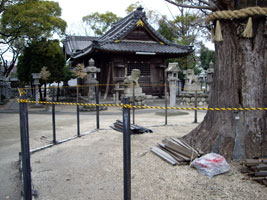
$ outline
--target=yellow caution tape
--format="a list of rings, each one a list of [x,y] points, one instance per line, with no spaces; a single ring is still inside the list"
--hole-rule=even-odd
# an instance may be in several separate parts
[[[205,108],[187,107],[189,108],[181,107],[170,107],[150,106],[138,106],[127,104],[100,104],[82,103],[62,102],[57,102],[37,101],[32,101],[25,99],[18,99],[18,102],[21,103],[32,103],[56,105],[76,106],[80,106],[99,107],[120,107],[127,108],[132,109],[130,108],[141,109],[161,109],[166,110],[164,109],[173,110],[201,110],[222,111],[267,111],[267,108]]]

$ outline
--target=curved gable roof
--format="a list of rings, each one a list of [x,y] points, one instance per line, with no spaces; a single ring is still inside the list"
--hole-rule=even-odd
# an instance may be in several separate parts
[[[192,46],[179,45],[172,43],[165,38],[152,27],[147,21],[146,15],[142,8],[138,8],[138,9],[128,15],[124,18],[120,20],[113,24],[111,28],[103,35],[90,41],[85,48],[81,49],[76,48],[80,51],[73,52],[72,58],[78,58],[83,56],[89,54],[93,53],[94,49],[105,51],[114,52],[132,52],[134,53],[139,51],[146,52],[150,52],[152,51],[156,53],[167,54],[188,54],[192,52]],[[144,29],[151,37],[155,39],[154,42],[150,41],[134,40],[128,40],[124,38],[139,26]]]

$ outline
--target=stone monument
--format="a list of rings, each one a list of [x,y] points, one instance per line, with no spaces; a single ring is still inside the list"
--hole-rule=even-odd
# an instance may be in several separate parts
[[[174,107],[176,104],[177,87],[179,79],[178,76],[178,72],[181,71],[181,70],[178,65],[178,63],[169,63],[168,68],[165,70],[167,74],[169,84],[170,96],[170,107]]]
[[[33,84],[35,87],[35,97],[36,105],[38,105],[38,103],[37,103],[39,100],[38,89],[38,85],[40,85],[40,82],[39,81],[41,77],[41,73],[32,73],[32,77],[34,81]]]
[[[200,85],[198,81],[198,77],[194,74],[194,70],[192,69],[188,69],[187,68],[185,76],[186,74],[184,89],[184,93],[195,93],[195,91],[200,92]]]
[[[142,89],[139,84],[138,82],[141,73],[139,69],[133,69],[131,73],[131,75],[126,77],[123,83],[127,85],[126,86],[124,89],[124,97],[130,97],[131,101],[133,101],[132,97],[134,96],[135,98],[135,102],[139,105],[143,105],[146,98],[146,97],[145,93],[142,93]]]

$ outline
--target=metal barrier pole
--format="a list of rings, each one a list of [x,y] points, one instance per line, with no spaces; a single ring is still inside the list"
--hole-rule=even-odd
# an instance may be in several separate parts
[[[30,157],[30,153],[29,134],[28,115],[27,103],[21,103],[19,104],[20,116],[20,125],[21,145],[21,153],[22,163],[23,183],[23,194],[24,200],[32,200],[32,191],[31,174]],[[26,98],[21,98],[24,99]]]
[[[165,112],[165,125],[167,125],[167,123],[168,119],[167,121],[168,110],[167,109],[168,99],[167,84],[165,83],[164,93],[165,97],[165,109],[166,107]]]
[[[77,136],[80,137],[80,120],[79,109],[79,105],[77,105]]]
[[[97,84],[95,87],[96,93],[95,91],[96,95],[96,103],[98,106],[96,106],[96,125],[98,130],[100,127],[99,116],[99,87]]]
[[[133,97],[132,95],[133,106],[135,105],[135,83],[133,83]],[[133,116],[133,124],[135,124],[135,108],[134,107],[132,108]]]
[[[80,137],[80,120],[79,109],[79,105],[77,105],[77,136]],[[79,103],[79,88],[77,84],[76,89],[76,103]]]
[[[123,107],[123,157],[124,177],[124,200],[130,200],[131,198],[131,147],[130,128],[130,108],[127,108]],[[123,98],[123,104],[130,104],[130,99],[128,98]]]
[[[79,105],[77,105],[77,136],[80,137],[80,120],[79,109]],[[76,103],[80,102],[79,101],[79,88],[77,84],[76,91]]]
[[[56,138],[56,131],[55,116],[55,104],[52,104],[52,119],[53,133],[53,144],[56,144],[57,143]],[[52,100],[54,103],[55,99],[55,89],[53,86],[52,91]]]
[[[198,95],[196,90],[195,93],[195,100],[194,104],[196,105],[194,105],[196,109],[197,107],[197,101]],[[194,119],[194,123],[197,123],[197,110],[195,110],[194,114],[195,112]]]

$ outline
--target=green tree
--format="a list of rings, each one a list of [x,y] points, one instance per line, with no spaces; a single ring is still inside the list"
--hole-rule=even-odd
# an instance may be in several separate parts
[[[47,79],[46,82],[50,83],[55,82],[59,82],[65,79],[65,75],[64,77],[65,60],[63,52],[59,44],[59,40],[48,40],[44,39],[40,41],[33,41],[24,49],[22,53],[19,57],[17,67],[17,75],[21,85],[29,84],[32,80],[31,73],[40,73],[44,65],[51,74]],[[41,80],[41,84],[45,82]]]
[[[200,27],[200,23],[201,25],[199,18],[201,18],[201,12],[193,12],[188,9],[184,8],[178,8],[178,12],[176,16],[173,16],[173,20],[169,20],[166,16],[162,16],[159,21],[159,25],[158,32],[170,41],[180,45],[196,45],[197,37],[205,30]],[[201,71],[196,64],[197,64],[198,57],[195,52],[185,57],[175,59],[171,59],[170,62],[178,62],[181,69],[183,70],[190,69],[194,70],[195,74],[199,74]],[[179,72],[179,78],[184,81],[184,76],[182,72]],[[177,2],[181,2],[181,0],[177,0]]]
[[[90,28],[96,36],[99,36],[103,34],[111,27],[112,23],[116,22],[117,21],[122,18],[119,17],[115,14],[111,12],[107,12],[103,14],[102,14],[98,12],[95,12],[93,13],[83,17],[82,19]]]
[[[19,2],[22,2],[26,0],[1,0],[0,5],[0,14],[6,10],[9,5],[13,5]]]
[[[159,27],[157,31],[167,39],[172,42],[174,42],[175,41],[177,37],[176,30],[177,29],[175,25],[171,22],[169,22],[167,18],[165,17],[167,16],[163,16],[158,22],[159,23]]]
[[[209,68],[210,61],[211,62],[215,63],[215,51],[211,50],[210,50],[203,45],[201,45],[200,54],[200,59],[201,67],[206,70]]]
[[[1,57],[4,61],[4,54],[10,50],[13,54],[13,58],[11,63],[9,66],[5,66],[5,70],[4,74],[7,76],[14,66],[16,62],[19,55],[23,49],[30,41],[37,40],[41,40],[41,38],[47,38],[51,37],[56,32],[59,36],[63,36],[66,26],[66,22],[60,18],[61,13],[61,9],[58,3],[51,1],[29,0],[24,1],[2,1],[3,5],[1,8],[2,10],[0,29],[1,41],[0,39],[1,44],[5,44],[7,46],[6,50],[1,52]]]
[[[71,65],[67,65],[64,67],[63,74],[64,72],[64,77],[62,81],[64,82],[64,86],[65,86],[69,85],[66,83],[71,79],[77,78],[76,77],[74,73],[73,73],[71,69]]]

